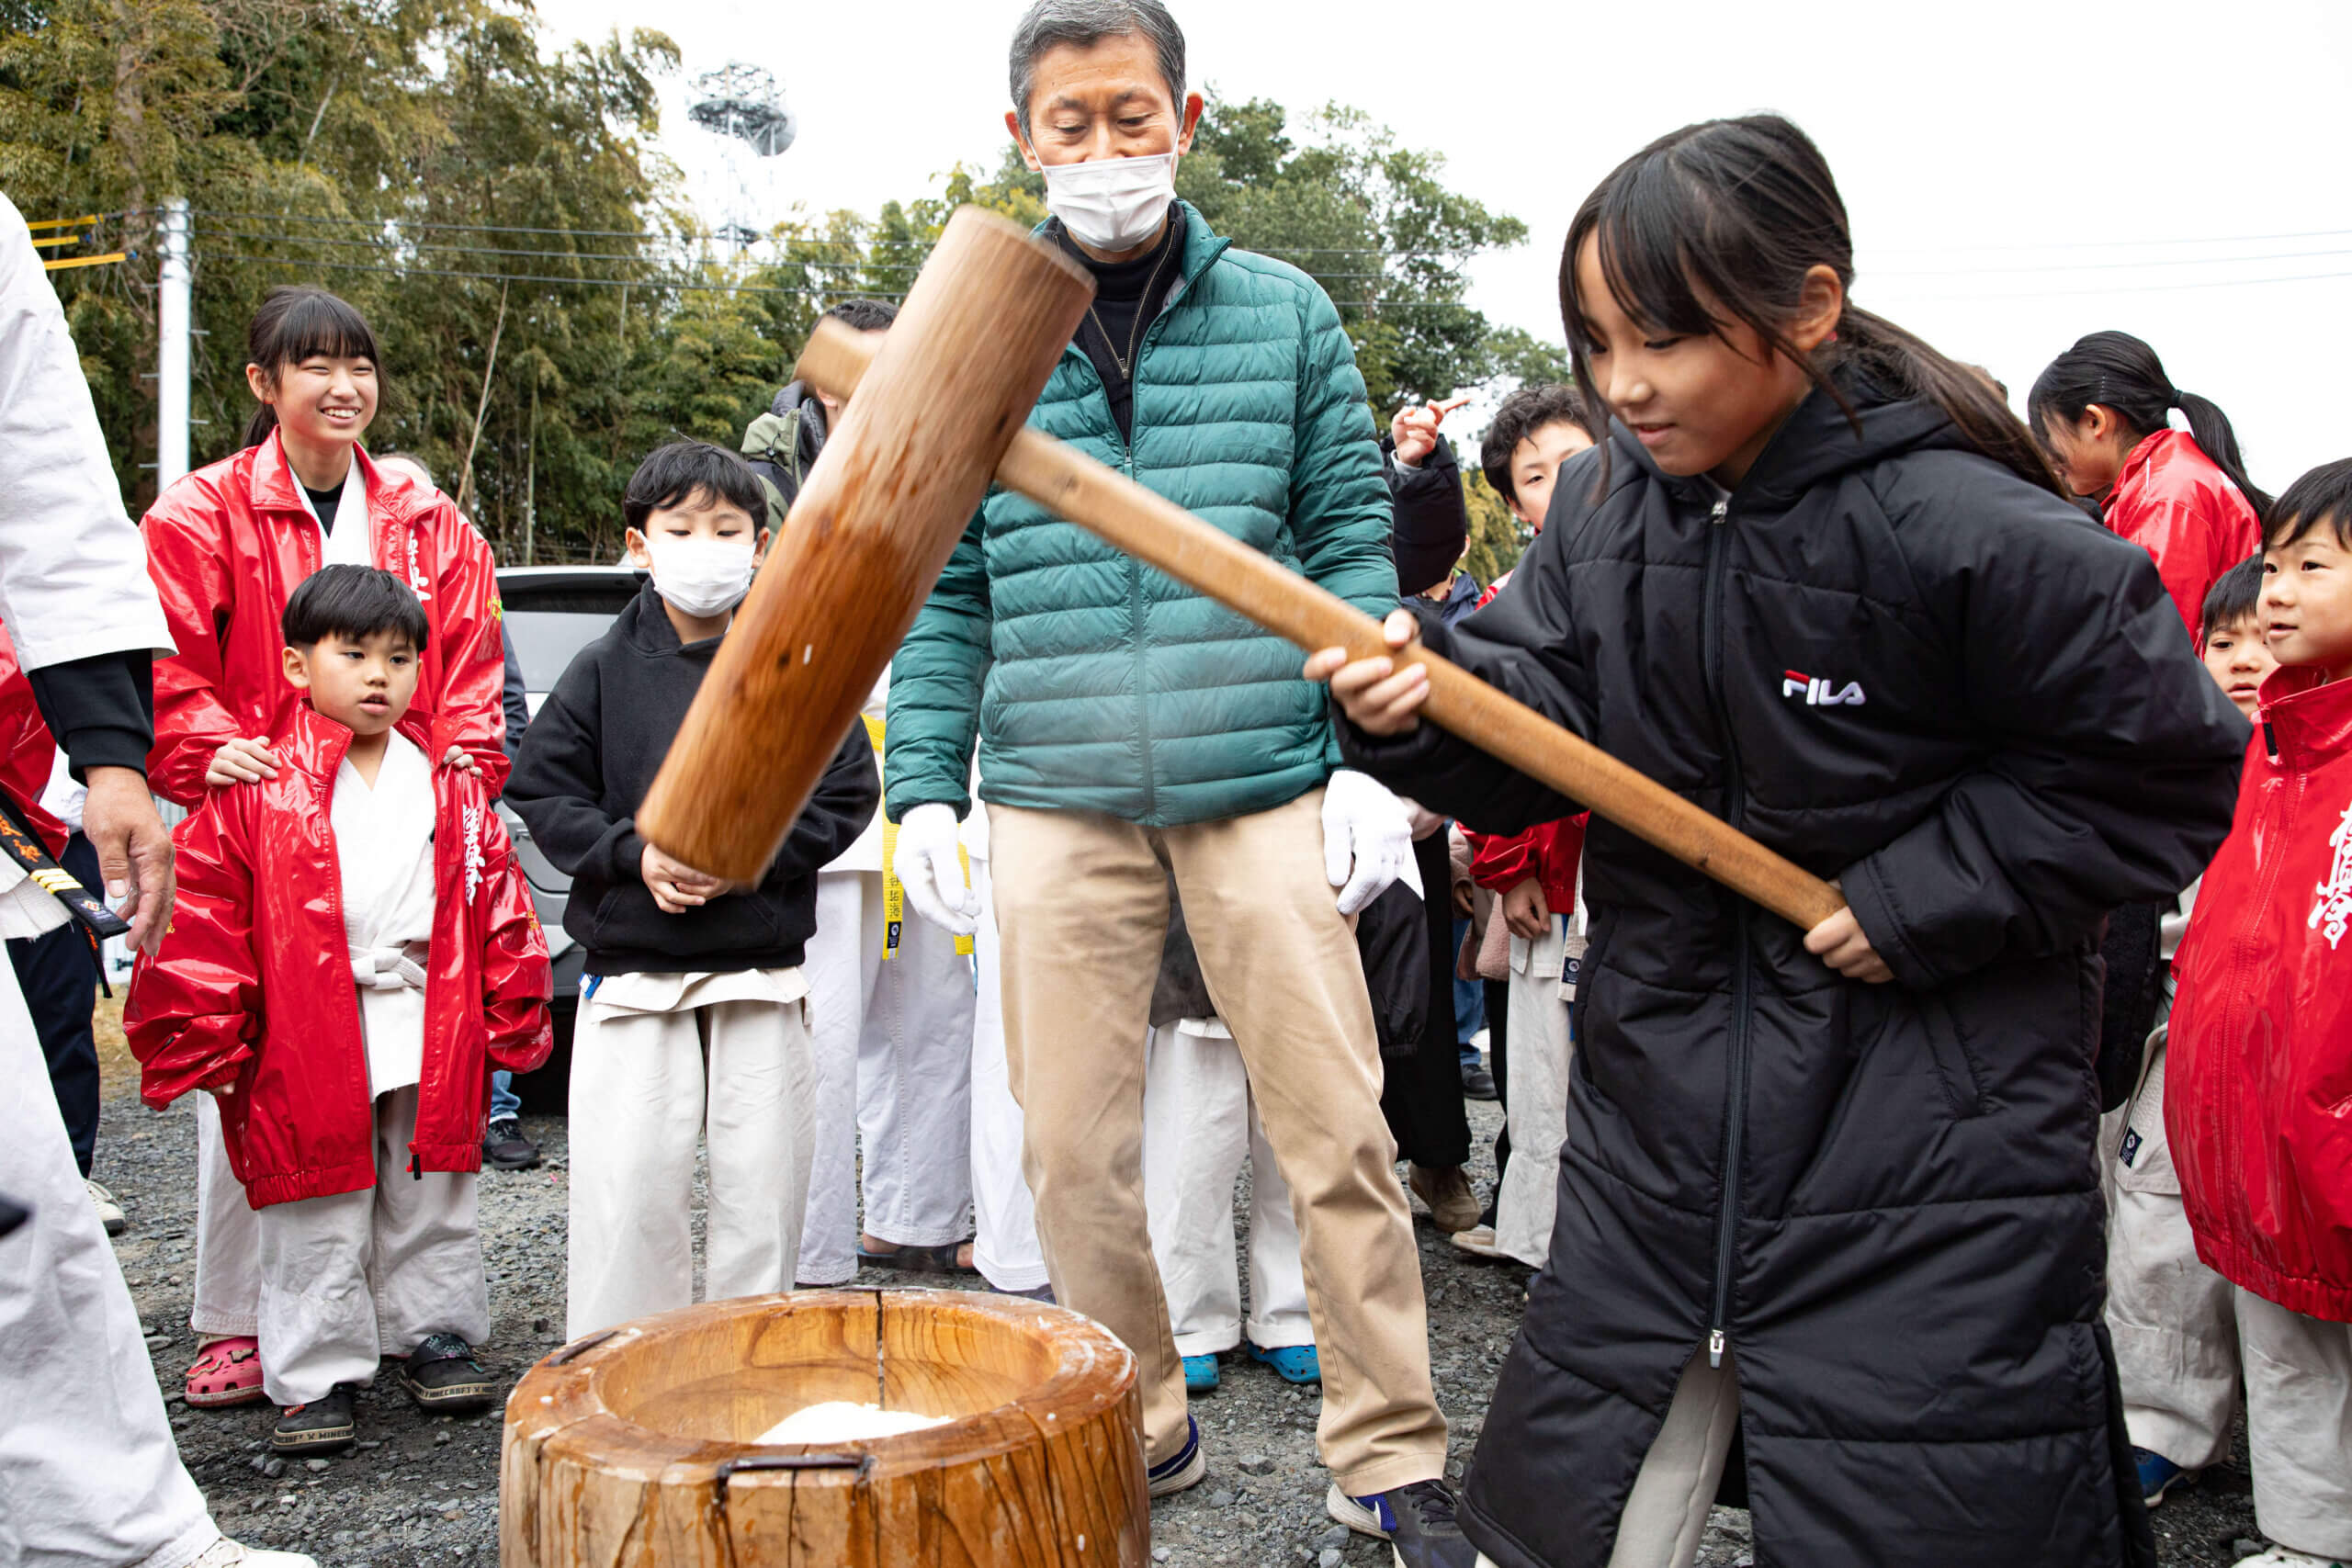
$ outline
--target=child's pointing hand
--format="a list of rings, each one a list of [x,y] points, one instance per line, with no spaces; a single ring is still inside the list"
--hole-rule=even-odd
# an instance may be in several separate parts
[[[1388,736],[1408,732],[1419,727],[1418,710],[1425,704],[1430,691],[1426,670],[1414,663],[1398,670],[1396,660],[1385,656],[1349,661],[1346,649],[1334,647],[1314,653],[1304,665],[1304,679],[1329,682],[1331,693],[1351,722],[1369,735]],[[1399,609],[1387,615],[1382,629],[1389,649],[1401,650],[1416,640],[1417,624],[1410,611]]]

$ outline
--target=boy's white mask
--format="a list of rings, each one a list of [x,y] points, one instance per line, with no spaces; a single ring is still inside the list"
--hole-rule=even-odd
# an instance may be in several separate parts
[[[755,570],[755,549],[751,542],[657,534],[646,537],[655,588],[663,599],[682,613],[700,619],[714,616],[738,604],[747,593]]]
[[[1167,153],[1043,165],[1047,209],[1080,244],[1114,254],[1134,250],[1149,241],[1159,229],[1174,197],[1173,174],[1176,154]]]

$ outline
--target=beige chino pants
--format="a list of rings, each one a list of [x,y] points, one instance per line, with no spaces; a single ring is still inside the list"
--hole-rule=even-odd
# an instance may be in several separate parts
[[[1309,1310],[1324,1378],[1318,1447],[1342,1490],[1361,1496],[1442,1474],[1447,1434],[1430,1383],[1425,1304],[1408,1207],[1394,1170],[1395,1148],[1379,1109],[1382,1075],[1368,996],[1350,920],[1338,914],[1324,872],[1319,789],[1273,811],[1177,828],[1149,829],[1099,814],[989,807],[1010,1076],[1025,1114],[1023,1161],[1051,1281],[1061,1303],[1101,1320],[1138,1356],[1148,1463],[1173,1459],[1186,1441],[1186,1393],[1148,1226],[1141,1158],[1148,1012],[1169,918],[1168,877],[1172,874],[1212,999],[1236,1039],[1271,1148],[1294,1197]]]

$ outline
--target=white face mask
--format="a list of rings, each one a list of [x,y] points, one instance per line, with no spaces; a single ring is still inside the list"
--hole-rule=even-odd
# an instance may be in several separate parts
[[[1174,197],[1173,174],[1176,154],[1170,153],[1044,165],[1047,208],[1078,243],[1093,249],[1115,254],[1134,250],[1154,238]]]
[[[747,593],[756,567],[752,545],[718,538],[653,535],[646,540],[656,590],[667,603],[686,615],[710,618],[738,604]]]

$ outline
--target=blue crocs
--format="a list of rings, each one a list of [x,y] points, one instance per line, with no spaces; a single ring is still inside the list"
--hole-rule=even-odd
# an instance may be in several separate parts
[[[2139,1482],[2146,1506],[2151,1508],[2157,1506],[2172,1485],[2194,1479],[2193,1473],[2161,1455],[2151,1450],[2135,1447],[2132,1450]]]
[[[1296,1346],[1264,1348],[1245,1340],[1246,1351],[1251,1358],[1271,1367],[1285,1381],[1295,1384],[1320,1384],[1319,1357],[1317,1348],[1311,1343]]]
[[[1184,1382],[1188,1394],[1215,1391],[1219,1385],[1219,1370],[1217,1357],[1214,1354],[1182,1357]]]

